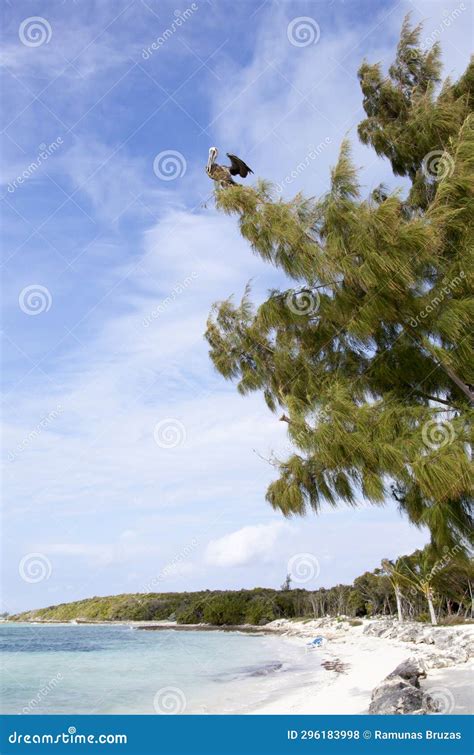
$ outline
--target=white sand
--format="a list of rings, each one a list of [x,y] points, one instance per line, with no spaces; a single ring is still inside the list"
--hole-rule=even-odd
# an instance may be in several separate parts
[[[421,685],[422,689],[428,693],[435,696],[441,701],[445,701],[446,705],[445,712],[452,714],[467,714],[474,715],[474,664],[472,661],[467,663],[447,668],[437,669],[430,671],[426,680],[422,680]]]
[[[314,684],[282,693],[282,697],[258,706],[251,712],[257,714],[363,714],[368,712],[372,690],[402,661],[411,656],[423,657],[424,653],[433,652],[433,646],[422,645],[375,637],[362,634],[363,627],[354,627],[348,632],[339,632],[311,629],[306,625],[292,625],[290,639],[306,645],[308,638],[319,634],[328,639],[323,648],[310,651],[321,655],[321,661],[338,659],[349,666],[344,674],[322,669],[317,673]],[[440,694],[448,698],[446,713],[473,713],[473,666],[472,662],[430,671],[422,686],[424,690],[441,689]]]

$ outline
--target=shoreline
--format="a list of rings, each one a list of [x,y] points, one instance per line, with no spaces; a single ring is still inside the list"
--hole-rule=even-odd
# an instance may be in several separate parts
[[[474,694],[472,682],[474,667],[474,624],[467,624],[448,627],[419,625],[407,622],[400,625],[394,620],[362,620],[359,626],[351,626],[349,622],[329,619],[320,619],[303,623],[276,621],[272,630],[293,641],[306,643],[315,636],[322,636],[326,640],[322,647],[311,651],[319,654],[322,662],[338,663],[345,667],[342,671],[322,671],[309,688],[293,690],[280,699],[257,706],[252,712],[256,714],[305,714],[320,715],[367,714],[374,689],[400,664],[410,658],[420,662],[426,670],[426,677],[419,682],[423,694],[432,694],[444,707],[440,712],[452,714],[474,714]],[[461,640],[468,650],[453,650]]]
[[[209,632],[213,631],[236,632],[256,636],[275,635],[302,648],[317,636],[323,638],[322,647],[306,648],[312,654],[316,653],[321,662],[313,682],[302,685],[277,687],[272,697],[245,710],[245,714],[343,715],[368,713],[373,691],[402,662],[413,659],[424,668],[424,673],[419,682],[423,694],[431,694],[445,706],[440,712],[454,714],[474,714],[474,692],[472,682],[474,667],[474,624],[463,624],[451,626],[435,626],[408,622],[400,624],[394,619],[352,620],[323,618],[303,621],[277,620],[263,626],[243,625],[216,626],[201,624],[179,625],[174,622],[137,622],[131,621],[109,622],[24,622],[32,625],[125,626],[144,631]],[[1,622],[7,624],[19,624],[19,622]]]

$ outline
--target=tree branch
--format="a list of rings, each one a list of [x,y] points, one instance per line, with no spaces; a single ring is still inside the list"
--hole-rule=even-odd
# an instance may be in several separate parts
[[[411,386],[407,384],[407,386],[411,391],[414,394],[432,401],[435,401],[443,404],[455,410],[458,408],[448,401],[444,399],[428,394],[421,390],[415,389]]]
[[[423,341],[409,324],[404,324],[405,329],[410,333],[413,338],[419,345],[423,349],[429,353],[430,355],[438,365],[467,397],[472,405],[474,402],[474,393],[470,388],[455,372],[450,366],[443,362],[443,361],[436,352],[426,340]]]

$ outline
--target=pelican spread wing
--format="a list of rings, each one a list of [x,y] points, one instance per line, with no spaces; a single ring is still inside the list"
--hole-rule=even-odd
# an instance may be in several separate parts
[[[217,183],[220,188],[225,188],[236,184],[232,176],[239,176],[245,179],[251,173],[253,173],[252,169],[238,157],[232,154],[226,153],[231,162],[230,166],[219,165],[216,161],[218,155],[218,151],[216,147],[210,147],[208,161],[206,167],[206,171],[209,177]]]
[[[229,171],[232,176],[237,175],[241,176],[242,178],[246,178],[249,173],[252,174],[253,170],[242,160],[238,157],[232,154],[227,153],[227,157],[231,160],[231,166],[229,167]]]

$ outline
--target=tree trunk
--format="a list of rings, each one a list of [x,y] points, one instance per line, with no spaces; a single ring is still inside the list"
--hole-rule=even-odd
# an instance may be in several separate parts
[[[427,600],[428,604],[431,622],[432,625],[436,625],[438,624],[436,615],[432,599],[432,594],[431,589],[426,595]]]
[[[402,594],[399,585],[395,585],[394,590],[395,588],[395,595],[396,599],[397,609],[398,618],[399,622],[403,622],[402,601]]]

